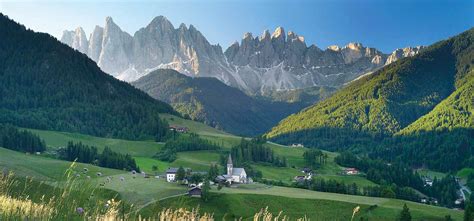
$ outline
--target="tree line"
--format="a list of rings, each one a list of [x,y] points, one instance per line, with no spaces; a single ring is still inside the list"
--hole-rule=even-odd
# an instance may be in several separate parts
[[[46,150],[46,145],[44,141],[38,136],[26,130],[20,130],[13,126],[9,125],[0,124],[0,147],[1,147],[17,151],[34,153],[32,152],[41,152]]]
[[[389,185],[369,186],[365,186],[361,187],[355,183],[350,184],[332,179],[327,179],[316,177],[311,178],[313,179],[305,180],[302,182],[296,182],[292,184],[292,187],[301,188],[317,191],[324,192],[340,193],[341,194],[357,195],[374,197],[393,198],[408,200],[418,202],[420,202],[420,196],[414,189],[406,187],[399,187],[395,184]]]
[[[177,156],[177,152],[191,151],[206,150],[215,150],[220,149],[219,145],[215,143],[205,139],[200,138],[198,134],[192,133],[188,134],[184,134],[176,136],[173,136],[173,138],[167,141],[163,148],[157,153],[153,156],[158,159],[163,161],[172,162],[176,160]]]
[[[287,167],[287,161],[286,157],[282,157],[275,154],[271,148],[264,146],[265,141],[260,138],[254,138],[250,140],[245,140],[247,139],[242,138],[239,144],[231,148],[230,154],[231,154],[234,165],[241,165],[246,162],[264,163],[268,163],[278,167]]]
[[[391,185],[395,185],[401,188],[409,187],[417,190],[431,197],[438,199],[439,204],[450,207],[454,206],[454,202],[457,198],[457,193],[458,185],[454,176],[453,175],[449,175],[441,179],[434,178],[432,186],[425,185],[421,175],[420,175],[405,164],[397,163],[388,163],[382,160],[373,160],[367,157],[360,158],[352,153],[344,152],[335,158],[335,162],[343,166],[350,167],[354,167],[366,173],[367,179],[373,182],[384,186]],[[398,190],[395,187],[394,191],[395,195]],[[406,194],[405,190],[402,194]]]
[[[96,165],[102,167],[124,170],[129,170],[127,171],[135,170],[136,172],[140,172],[140,169],[137,165],[134,159],[128,154],[123,154],[112,151],[109,147],[105,147],[101,153],[99,152],[97,147],[85,145],[80,142],[78,143],[74,143],[70,141],[65,148],[58,149],[59,158],[69,161],[74,161]]]
[[[314,148],[307,150],[303,153],[303,158],[305,162],[306,166],[310,167],[314,169],[316,168],[320,168],[323,164],[325,164],[328,158],[328,155],[322,151],[318,149],[312,149]]]

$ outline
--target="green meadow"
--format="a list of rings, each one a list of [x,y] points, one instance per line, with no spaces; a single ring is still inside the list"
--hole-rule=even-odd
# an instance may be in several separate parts
[[[154,175],[163,174],[167,168],[183,166],[191,168],[195,171],[208,171],[210,164],[219,164],[220,155],[234,145],[240,142],[241,137],[234,136],[199,123],[168,115],[164,115],[171,125],[175,125],[188,127],[191,131],[224,147],[220,151],[199,151],[179,152],[177,159],[171,163],[157,160],[152,157],[164,144],[151,141],[133,141],[96,137],[81,134],[27,129],[37,134],[46,141],[49,150],[53,150],[66,145],[68,141],[80,142],[100,148],[107,146],[118,152],[132,155],[141,169],[152,176],[145,178],[141,174],[133,175],[128,171],[102,168],[86,164],[76,163],[76,171],[84,178],[89,175],[94,184],[117,193],[129,203],[134,205],[136,210],[145,215],[166,207],[182,207],[193,208],[198,207],[203,212],[212,212],[217,219],[233,219],[241,216],[245,220],[250,220],[255,213],[266,207],[273,213],[283,212],[287,216],[294,218],[306,215],[312,220],[348,220],[352,214],[352,209],[357,206],[361,206],[361,211],[355,218],[365,217],[374,220],[392,220],[396,218],[404,203],[408,204],[415,220],[441,220],[448,214],[457,219],[462,218],[462,213],[458,211],[400,200],[347,195],[312,191],[301,189],[272,186],[259,184],[241,185],[236,188],[224,188],[220,191],[213,189],[213,193],[210,201],[205,203],[198,199],[182,195],[186,193],[187,187],[173,183],[169,183],[162,177],[156,179]],[[0,148],[0,167],[11,168],[20,176],[32,176],[41,180],[53,180],[62,175],[72,163],[42,156],[30,155]],[[280,168],[265,164],[252,164],[252,166],[261,171],[264,178],[283,182],[288,184],[292,182],[294,176],[302,175],[300,169],[305,164],[302,156],[306,148],[293,148],[269,142],[265,146],[271,147],[276,154],[287,157],[288,167]],[[337,153],[324,151],[328,157],[325,164],[315,170],[316,176],[328,179],[333,179],[347,183],[355,183],[359,186],[366,186],[377,185],[362,176],[346,176],[339,173],[344,169],[333,161]],[[439,176],[443,174],[430,171],[418,171],[423,174]],[[89,169],[88,174],[81,174],[84,167]],[[104,174],[100,177],[96,176],[97,171]],[[108,182],[106,177],[110,177],[112,181]],[[153,171],[154,165],[159,170]],[[467,169],[462,173],[468,173]]]

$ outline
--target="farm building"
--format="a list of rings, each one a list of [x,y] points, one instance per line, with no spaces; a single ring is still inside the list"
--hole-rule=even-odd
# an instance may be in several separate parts
[[[166,171],[166,178],[167,182],[174,182],[176,179],[176,174],[178,170],[178,168],[168,168]]]
[[[304,182],[306,179],[306,177],[304,176],[295,176],[294,179],[294,181],[300,183],[300,182]]]
[[[201,197],[202,191],[203,190],[199,187],[197,186],[195,187],[194,187],[188,190],[188,196],[193,197]]]
[[[345,168],[344,170],[344,174],[349,175],[355,175],[359,174],[359,171],[355,168]]]
[[[189,132],[189,128],[175,125],[171,125],[169,126],[170,130],[175,131],[181,133],[185,133]]]

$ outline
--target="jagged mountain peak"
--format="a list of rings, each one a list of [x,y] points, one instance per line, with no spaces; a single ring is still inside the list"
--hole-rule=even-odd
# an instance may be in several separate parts
[[[248,32],[246,32],[245,34],[244,32],[243,39],[244,40],[253,40],[253,36],[252,33]]]
[[[338,87],[366,73],[371,72],[394,60],[415,54],[418,50],[413,49],[408,52],[396,52],[389,61],[386,55],[373,48],[367,48],[359,43],[350,43],[342,48],[338,46],[331,46],[326,50],[322,50],[313,45],[307,47],[304,36],[299,36],[294,31],[285,32],[284,27],[277,27],[272,34],[266,29],[260,36],[254,37],[251,32],[245,33],[240,43],[234,42],[224,53],[219,45],[211,45],[202,33],[192,25],[181,24],[176,30],[165,16],[157,16],[145,27],[134,33],[133,37],[121,30],[119,26],[114,23],[111,17],[107,17],[104,28],[97,28],[91,33],[88,47],[82,47],[88,43],[82,32],[77,34],[73,31],[65,31],[61,41],[91,57],[105,72],[109,73],[122,80],[129,81],[135,80],[158,68],[170,68],[189,76],[197,76],[214,77],[229,85],[236,87],[250,94],[264,94],[270,91],[295,89],[316,86],[331,86]]]
[[[361,43],[355,42],[351,42],[347,44],[344,48],[347,48],[353,50],[360,50],[364,47]]]
[[[186,25],[187,24],[181,23],[178,29],[180,30],[187,31],[188,29]]]
[[[273,32],[271,37],[274,39],[282,38],[284,39],[285,37],[285,33],[284,28],[279,26],[279,27],[276,28],[274,32]]]
[[[303,43],[305,42],[305,40],[303,36],[300,36],[293,32],[294,31],[289,31],[287,35],[287,40],[290,41],[295,41],[295,40],[299,41]]]
[[[337,45],[331,45],[327,47],[328,50],[335,51],[337,52],[341,50],[341,48]]]
[[[154,30],[162,32],[169,32],[175,29],[173,25],[166,17],[162,16],[156,16],[146,27],[146,29]]]
[[[271,39],[271,35],[268,29],[265,29],[259,39],[260,41],[267,40]]]
[[[82,27],[78,26],[80,27],[78,27],[75,29],[75,33],[78,34],[85,35],[85,33]]]

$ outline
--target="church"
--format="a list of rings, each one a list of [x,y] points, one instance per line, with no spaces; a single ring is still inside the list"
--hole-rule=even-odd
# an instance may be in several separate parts
[[[231,183],[248,183],[249,179],[248,180],[247,175],[244,168],[234,168],[233,165],[232,159],[230,153],[228,158],[227,165],[227,174],[220,176],[225,179],[226,182]]]

